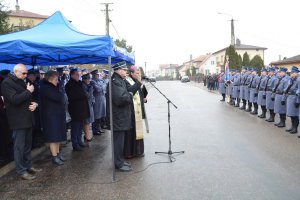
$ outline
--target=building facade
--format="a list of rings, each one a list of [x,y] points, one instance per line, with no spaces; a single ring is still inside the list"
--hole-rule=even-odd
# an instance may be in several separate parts
[[[13,31],[17,31],[27,29],[37,25],[43,21],[48,18],[48,16],[35,13],[23,10],[20,10],[20,7],[17,3],[16,8],[16,10],[12,10],[9,14],[9,24],[12,25]]]
[[[237,41],[234,47],[235,47],[236,52],[243,57],[243,56],[246,51],[249,56],[250,60],[255,56],[258,55],[264,60],[264,51],[268,49],[264,47],[241,44],[240,40],[238,38]],[[214,53],[213,54],[216,60],[216,67],[220,69],[224,67],[225,59],[226,47]]]
[[[296,67],[300,68],[300,55],[296,55],[298,56],[289,57],[291,58],[286,58],[282,60],[274,61],[270,63],[271,66],[284,67],[288,68],[289,72],[292,67],[292,66],[296,66]]]

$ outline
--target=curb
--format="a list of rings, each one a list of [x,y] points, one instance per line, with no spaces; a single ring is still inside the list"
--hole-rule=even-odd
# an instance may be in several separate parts
[[[15,169],[15,165],[14,161],[13,161],[0,168],[0,178],[4,176]],[[31,153],[32,159],[33,159],[48,149],[46,145],[40,148],[32,150]]]

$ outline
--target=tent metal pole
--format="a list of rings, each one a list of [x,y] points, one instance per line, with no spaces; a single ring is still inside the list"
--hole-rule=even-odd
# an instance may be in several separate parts
[[[112,103],[112,78],[111,80],[112,73],[111,60],[111,56],[108,57],[109,76],[109,107],[110,119],[110,123],[111,141],[112,159],[112,182],[116,182],[115,170],[114,153],[114,142],[113,138],[114,134],[113,127],[113,120]]]

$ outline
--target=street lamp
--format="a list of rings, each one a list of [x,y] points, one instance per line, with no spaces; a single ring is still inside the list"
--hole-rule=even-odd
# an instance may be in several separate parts
[[[235,46],[235,41],[234,26],[234,21],[236,20],[234,20],[232,15],[231,14],[218,12],[218,14],[227,16],[231,17],[231,21],[230,19],[231,23],[231,45],[234,46]]]

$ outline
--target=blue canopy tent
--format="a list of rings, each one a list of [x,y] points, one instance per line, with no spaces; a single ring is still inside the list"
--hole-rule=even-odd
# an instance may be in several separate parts
[[[88,35],[80,32],[58,11],[43,22],[36,26],[30,29],[0,36],[0,63],[14,64],[18,63],[22,63],[26,65],[37,66],[61,65],[68,64],[106,64],[110,65],[121,61],[126,61],[127,63],[134,64],[134,58],[133,54],[129,54],[125,49],[118,48],[113,41],[111,37],[107,36]],[[110,117],[112,137],[111,138],[113,175],[113,181],[115,181],[114,155],[112,113],[112,104],[111,95],[110,96]],[[111,87],[109,89],[111,94]]]
[[[0,62],[11,64],[21,63],[34,66],[38,65],[43,66],[52,65],[75,64],[108,64],[108,57],[111,57],[111,62],[116,63],[121,61],[125,61],[134,65],[134,56],[119,48],[117,48],[110,36],[104,36],[90,35],[79,32],[62,14],[62,13],[58,11],[43,22],[36,26],[30,29],[0,36]]]

